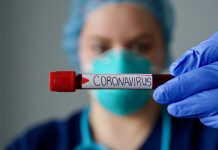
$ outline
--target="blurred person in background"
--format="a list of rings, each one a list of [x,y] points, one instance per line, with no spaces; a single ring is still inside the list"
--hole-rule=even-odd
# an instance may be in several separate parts
[[[9,150],[102,150],[110,149],[119,150],[132,150],[136,149],[157,150],[192,150],[194,149],[203,150],[207,149],[214,150],[218,149],[218,130],[204,126],[198,119],[185,118],[181,119],[170,116],[167,112],[165,107],[158,104],[153,100],[151,91],[141,90],[93,90],[89,92],[90,101],[85,108],[65,120],[55,120],[38,126],[31,129],[13,141],[7,148]],[[161,73],[168,67],[171,62],[169,51],[174,24],[174,15],[171,3],[167,0],[73,0],[70,18],[65,27],[64,34],[64,46],[70,59],[71,59],[75,70],[87,73],[113,73],[117,74],[126,73]],[[154,96],[158,102],[168,104],[176,101],[171,101],[170,97],[164,92],[165,84],[155,91]],[[178,69],[178,61],[172,70],[177,69],[181,72],[173,75],[177,76],[191,70],[192,69]],[[169,105],[168,110],[172,115],[174,111],[173,105]],[[179,86],[176,90],[178,97]],[[179,79],[175,78],[172,82]]]

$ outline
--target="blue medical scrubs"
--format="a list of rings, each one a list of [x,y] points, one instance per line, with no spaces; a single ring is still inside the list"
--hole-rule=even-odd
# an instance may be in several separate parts
[[[19,137],[9,145],[6,149],[9,150],[72,150],[76,147],[81,144],[81,134],[80,130],[81,126],[80,123],[81,117],[82,112],[80,111],[74,114],[69,118],[65,120],[52,121],[35,127],[31,129]],[[171,117],[171,129],[170,150],[218,150],[218,129],[209,128],[200,123],[199,119],[180,119]],[[152,131],[148,139],[141,145],[140,150],[160,150],[161,143],[162,123],[163,118],[160,117]]]

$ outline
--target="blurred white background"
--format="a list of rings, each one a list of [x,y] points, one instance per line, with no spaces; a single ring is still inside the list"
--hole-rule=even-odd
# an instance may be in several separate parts
[[[58,70],[64,70],[72,68],[66,59],[66,55],[60,45],[62,38],[62,26],[69,16],[70,0],[16,0],[0,0],[0,62],[1,60],[0,80],[0,149],[4,147],[8,142],[31,126],[50,119],[67,117],[87,102],[87,96],[85,92],[67,93],[53,93],[49,92],[48,83],[48,75],[49,71]],[[172,51],[174,59],[178,58],[184,51],[205,39],[213,33],[218,31],[218,1],[212,0],[174,0],[173,3],[176,13],[176,25],[173,44],[172,42]]]

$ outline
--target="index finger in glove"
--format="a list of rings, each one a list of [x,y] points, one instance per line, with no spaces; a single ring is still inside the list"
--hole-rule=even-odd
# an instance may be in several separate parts
[[[159,103],[166,104],[174,103],[184,99],[190,96],[206,90],[217,88],[218,88],[218,61],[211,64],[191,71],[178,76],[172,79],[164,84],[160,86],[154,91],[153,96],[155,100]]]

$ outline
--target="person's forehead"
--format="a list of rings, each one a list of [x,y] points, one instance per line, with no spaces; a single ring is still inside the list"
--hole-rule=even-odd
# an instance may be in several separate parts
[[[145,9],[139,6],[130,4],[112,4],[110,5],[104,6],[96,10],[89,15],[84,26],[88,27],[90,30],[90,32],[101,33],[101,32],[105,33],[110,34],[110,33],[106,31],[113,31],[117,33],[124,32],[140,32],[138,33],[147,31],[145,30],[152,31],[157,25],[155,24],[157,24],[153,16]]]

